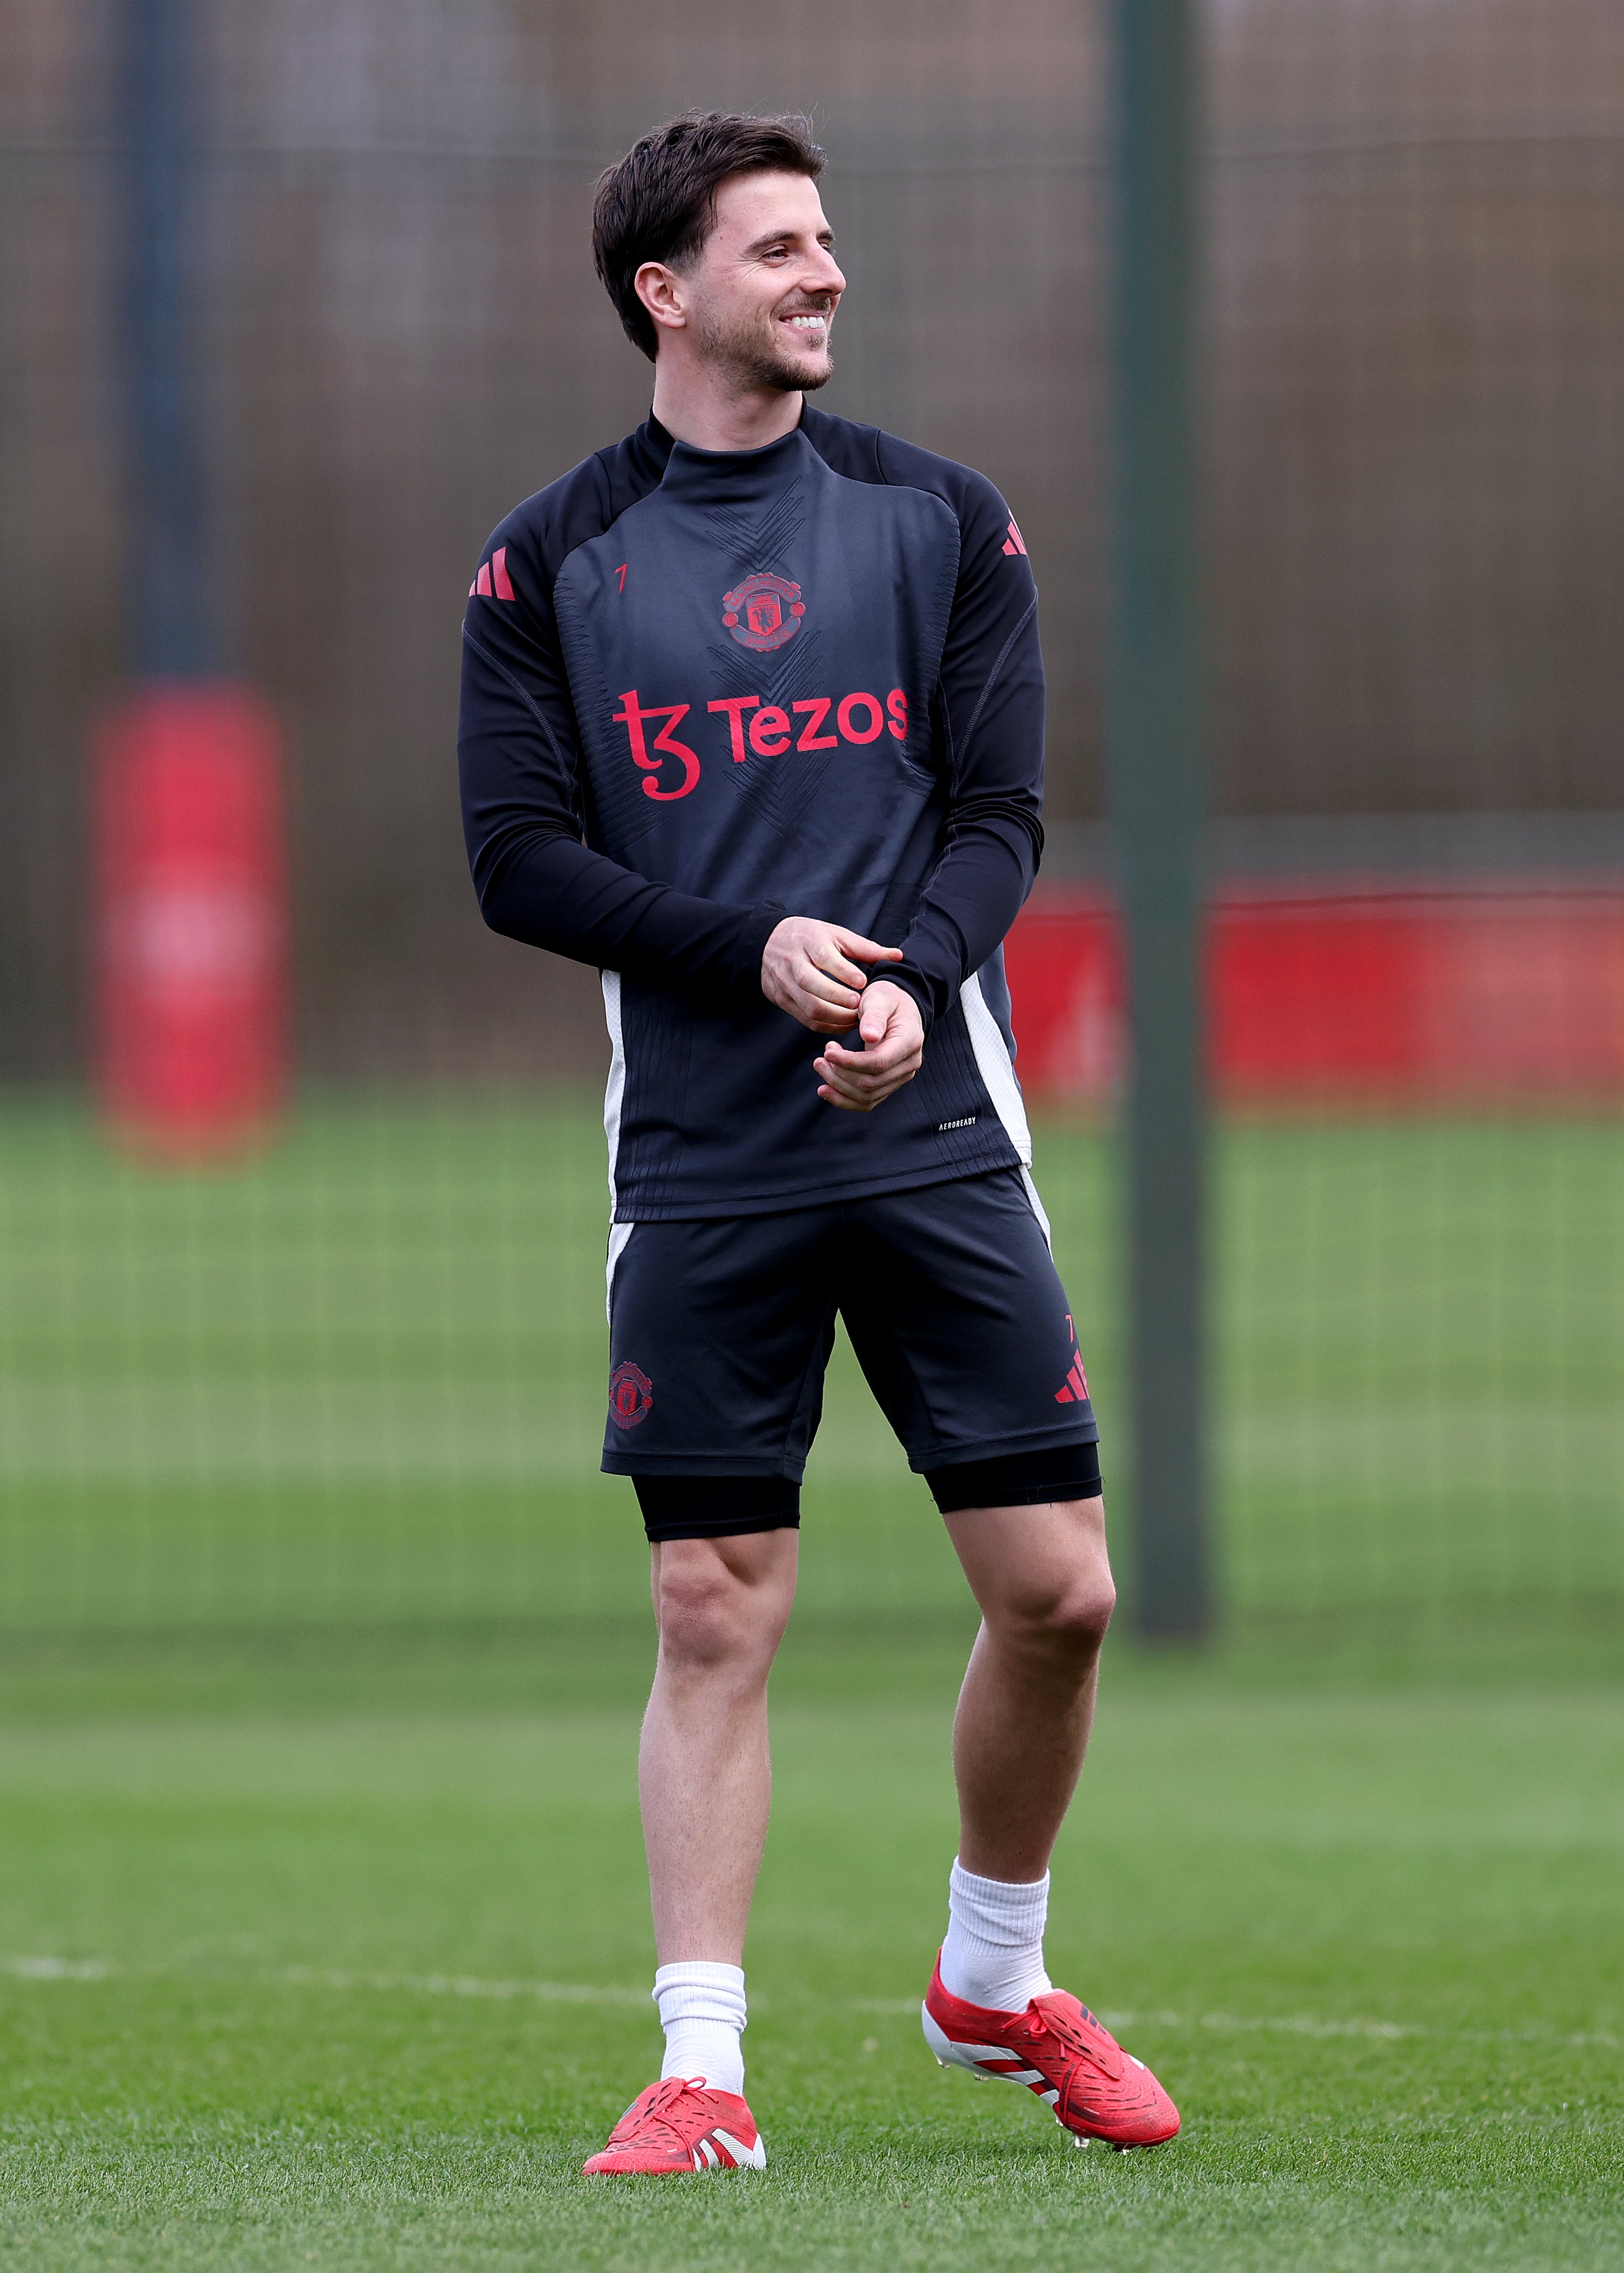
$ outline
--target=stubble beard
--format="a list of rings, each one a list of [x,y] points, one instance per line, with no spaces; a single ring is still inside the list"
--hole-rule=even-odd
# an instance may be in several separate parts
[[[759,332],[740,327],[734,329],[700,314],[698,326],[699,342],[709,360],[726,371],[738,394],[766,388],[782,393],[811,393],[822,387],[834,374],[834,364],[827,349],[821,368],[807,369],[763,341]]]

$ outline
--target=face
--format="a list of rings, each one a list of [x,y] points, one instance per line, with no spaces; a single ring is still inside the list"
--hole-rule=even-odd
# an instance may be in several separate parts
[[[662,341],[672,328],[686,330],[702,359],[724,370],[742,386],[790,392],[816,390],[833,375],[828,334],[845,281],[832,255],[833,237],[814,183],[806,176],[781,172],[737,175],[720,186],[715,201],[716,225],[693,265],[684,273],[647,263],[636,280]]]

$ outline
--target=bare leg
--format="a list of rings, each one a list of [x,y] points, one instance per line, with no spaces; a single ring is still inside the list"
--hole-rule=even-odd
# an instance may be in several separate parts
[[[662,1965],[692,1959],[738,1965],[767,1829],[770,1792],[767,1679],[792,1606],[799,1534],[786,1528],[711,1540],[679,1540],[656,1544],[652,1549],[652,1588],[659,1633],[659,1662],[640,1738],[640,1786],[658,1962]]]
[[[963,1511],[944,1519],[984,1617],[954,1715],[954,1757],[961,1812],[960,1860],[967,1872],[1010,1884],[1042,1879],[1080,1772],[1093,1717],[1099,1652],[1115,1601],[1106,1548],[1104,1503],[1099,1499],[1025,1507]]]

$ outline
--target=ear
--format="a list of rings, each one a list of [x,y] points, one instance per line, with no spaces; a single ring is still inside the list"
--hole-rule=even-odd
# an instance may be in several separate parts
[[[686,316],[682,280],[675,271],[656,261],[643,263],[634,275],[633,288],[656,326],[677,331],[686,327]]]

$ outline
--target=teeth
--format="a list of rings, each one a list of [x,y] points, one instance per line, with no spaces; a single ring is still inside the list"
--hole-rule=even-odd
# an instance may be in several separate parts
[[[790,320],[793,326],[805,328],[823,328],[827,319],[821,314],[796,314]]]

